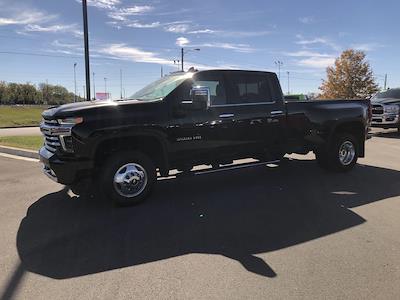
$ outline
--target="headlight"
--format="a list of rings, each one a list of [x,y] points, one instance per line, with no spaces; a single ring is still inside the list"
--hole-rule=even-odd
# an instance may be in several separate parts
[[[83,122],[83,118],[81,117],[72,117],[74,118],[70,118],[58,119],[58,123],[61,125],[75,125]]]
[[[388,105],[384,106],[384,112],[387,113],[398,113],[399,111],[399,106],[395,105]]]

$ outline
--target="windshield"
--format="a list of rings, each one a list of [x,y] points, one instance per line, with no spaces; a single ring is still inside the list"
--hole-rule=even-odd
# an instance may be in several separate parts
[[[131,99],[144,101],[157,100],[162,99],[170,93],[179,85],[185,80],[192,77],[193,73],[186,73],[184,74],[170,75],[162,78],[148,85],[128,98]]]
[[[384,92],[377,93],[372,99],[378,101],[382,99],[390,98],[399,99],[400,99],[400,89],[392,89]]]

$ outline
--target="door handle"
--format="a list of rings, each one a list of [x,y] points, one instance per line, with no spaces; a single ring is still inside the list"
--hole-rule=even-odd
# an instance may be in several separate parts
[[[221,118],[230,118],[234,117],[234,114],[230,113],[225,113],[227,114],[222,114],[218,116]]]
[[[270,114],[271,116],[282,115],[283,115],[283,111],[279,110],[275,110],[277,111],[271,111]]]

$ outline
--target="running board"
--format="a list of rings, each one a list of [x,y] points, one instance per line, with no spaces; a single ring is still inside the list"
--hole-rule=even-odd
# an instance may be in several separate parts
[[[224,166],[217,168],[208,169],[196,171],[192,171],[189,173],[196,175],[208,174],[213,173],[225,171],[240,169],[265,165],[270,164],[275,164],[280,162],[280,160],[272,160],[274,161],[257,162],[245,163],[241,164]]]
[[[163,180],[180,177],[188,177],[196,175],[209,174],[219,172],[232,170],[241,169],[266,165],[271,164],[276,164],[282,161],[280,160],[274,160],[270,161],[262,161],[264,162],[257,161],[245,163],[232,164],[223,166],[218,168],[206,168],[198,170],[193,170],[189,172],[177,172],[176,170],[172,170],[168,176],[162,176],[158,171],[157,174],[157,180]]]

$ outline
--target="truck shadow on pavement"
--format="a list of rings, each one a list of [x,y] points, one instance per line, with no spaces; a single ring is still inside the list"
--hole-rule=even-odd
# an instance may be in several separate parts
[[[127,208],[115,208],[100,196],[71,197],[66,189],[43,197],[31,205],[20,225],[17,238],[17,246],[24,270],[53,278],[64,279],[157,261],[192,253],[217,254],[240,262],[246,270],[267,277],[276,277],[276,273],[265,261],[256,255],[295,245],[345,230],[366,222],[362,217],[353,212],[350,208],[400,195],[400,171],[361,165],[349,174],[331,174],[319,169],[314,161],[300,160],[291,160],[276,168],[261,167],[237,171],[159,181],[156,190],[148,201],[138,206]]]

